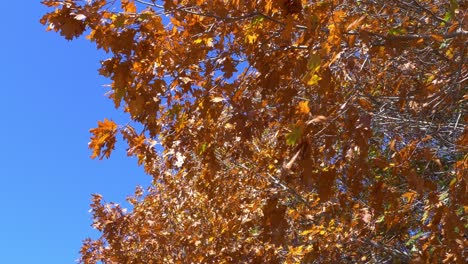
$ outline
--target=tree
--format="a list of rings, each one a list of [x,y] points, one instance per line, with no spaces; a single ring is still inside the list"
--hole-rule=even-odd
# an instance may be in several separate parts
[[[109,55],[98,72],[111,80],[110,97],[118,108],[128,113],[134,123],[120,125],[106,119],[91,131],[92,158],[109,157],[119,134],[128,145],[128,156],[134,156],[154,180],[147,190],[137,188],[134,196],[127,198],[134,208],[128,213],[117,204],[104,202],[100,194],[92,196],[93,227],[102,233],[98,240],[85,239],[81,252],[82,263],[319,263],[339,262],[402,263],[463,263],[466,258],[466,201],[468,156],[467,101],[467,1],[437,0],[332,0],[318,1],[294,0],[222,1],[178,0],[156,1],[124,0],[60,1],[44,0],[42,4],[55,9],[41,18],[41,23],[70,40],[83,34]]]

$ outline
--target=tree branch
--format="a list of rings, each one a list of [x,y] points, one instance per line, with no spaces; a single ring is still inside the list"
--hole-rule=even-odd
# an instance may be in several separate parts
[[[453,32],[445,34],[414,34],[398,35],[394,35],[377,33],[365,30],[363,30],[360,32],[353,31],[345,32],[346,35],[355,35],[360,36],[364,33],[369,35],[374,36],[381,38],[385,40],[389,40],[404,41],[420,39],[432,39],[437,38],[448,39],[453,38],[459,36],[464,36],[468,35],[468,31],[467,31],[460,29]]]
[[[285,23],[273,18],[272,17],[260,12],[255,12],[240,16],[234,17],[222,17],[214,14],[198,12],[190,10],[189,9],[195,7],[180,7],[172,10],[166,11],[169,13],[177,11],[185,12],[185,13],[206,17],[208,17],[227,22],[233,22],[250,18],[257,16],[260,16],[275,23],[285,26],[286,24]],[[164,9],[164,6],[153,3],[148,2],[141,0],[135,0],[136,2],[150,6],[156,7],[160,9]],[[307,28],[306,26],[300,25],[295,25],[295,27],[302,30],[306,30]]]

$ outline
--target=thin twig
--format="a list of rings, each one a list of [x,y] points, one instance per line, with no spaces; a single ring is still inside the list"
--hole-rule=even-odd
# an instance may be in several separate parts
[[[189,10],[189,8],[195,8],[193,7],[180,7],[172,10],[168,10],[169,14],[171,12],[179,11],[199,16],[208,17],[227,22],[233,22],[250,18],[258,16],[260,16],[266,19],[281,25],[283,26],[287,25],[285,23],[278,20],[272,17],[260,12],[253,12],[245,15],[234,17],[223,17],[210,13],[205,13]],[[159,5],[141,0],[135,0],[136,2],[150,6],[156,7],[160,9],[164,9],[164,6]],[[305,26],[301,25],[296,25],[293,27],[295,27],[302,30],[306,30],[309,29]]]

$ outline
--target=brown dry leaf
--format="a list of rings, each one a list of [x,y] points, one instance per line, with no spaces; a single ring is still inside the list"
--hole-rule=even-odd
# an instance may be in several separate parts
[[[272,263],[333,263],[342,260],[352,263],[366,262],[425,263],[457,262],[465,258],[463,249],[457,241],[464,241],[463,222],[467,164],[468,116],[462,109],[467,98],[463,90],[466,72],[463,62],[465,32],[460,29],[459,19],[466,6],[459,1],[408,1],[403,5],[394,1],[340,1],[272,0],[256,1],[232,0],[137,1],[133,0],[109,1],[43,0],[50,11],[39,20],[47,28],[70,40],[89,32],[87,39],[104,52],[99,73],[111,83],[108,93],[116,108],[129,114],[130,123],[121,128],[107,118],[91,131],[90,147],[93,158],[109,157],[120,134],[129,156],[133,156],[153,181],[147,190],[128,198],[133,208],[128,211],[95,195],[91,205],[93,224],[101,237],[84,240],[80,254],[82,263],[226,263],[239,262]],[[431,232],[424,241],[407,240],[412,229]]]

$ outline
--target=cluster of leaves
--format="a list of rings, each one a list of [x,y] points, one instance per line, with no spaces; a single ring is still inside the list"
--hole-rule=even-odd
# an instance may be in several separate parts
[[[87,38],[110,55],[102,64],[100,74],[112,80],[110,98],[142,128],[138,131],[129,124],[120,126],[107,119],[93,130],[90,146],[94,157],[109,157],[119,132],[128,144],[128,151],[154,180],[146,191],[139,188],[129,200],[134,209],[128,212],[116,204],[102,202],[101,196],[95,194],[92,205],[94,227],[103,234],[96,240],[86,239],[81,250],[81,263],[256,263],[403,262],[466,263],[466,197],[468,168],[467,61],[467,2],[454,0],[326,0],[322,1],[292,0],[225,1],[221,0],[169,0],[161,1],[118,0],[60,1],[44,0],[43,4],[55,8],[40,21],[69,40],[86,33]]]

